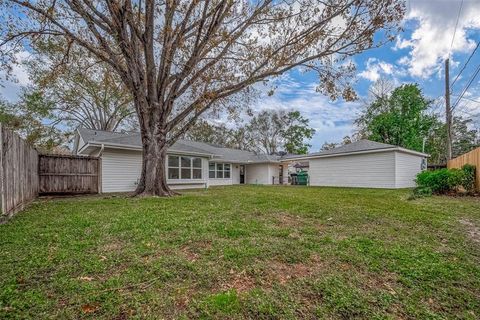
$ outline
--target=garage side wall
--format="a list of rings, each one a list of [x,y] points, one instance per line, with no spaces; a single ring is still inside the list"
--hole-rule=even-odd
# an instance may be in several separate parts
[[[142,153],[137,151],[133,151],[109,149],[105,149],[102,155],[102,192],[127,192],[134,191],[140,178],[142,162]]]
[[[270,175],[270,171],[269,164],[248,164],[250,165],[246,165],[246,184],[259,184],[264,185],[273,183],[272,182],[272,178]]]
[[[376,188],[395,188],[395,152],[392,151],[388,152],[380,152],[367,154],[349,155],[319,158],[309,160],[310,163],[309,172],[310,185],[315,186],[357,187]]]
[[[402,152],[395,152],[396,160],[396,188],[410,188],[415,187],[415,181],[416,175],[422,171],[422,161],[423,157]]]

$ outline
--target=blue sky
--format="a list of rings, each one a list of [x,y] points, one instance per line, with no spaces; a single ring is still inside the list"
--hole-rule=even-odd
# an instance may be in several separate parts
[[[254,109],[270,109],[274,108],[299,109],[308,119],[317,132],[311,142],[312,146],[311,151],[317,151],[325,141],[338,142],[346,135],[350,135],[355,130],[353,123],[368,93],[368,87],[379,78],[390,79],[394,84],[418,83],[426,95],[435,100],[434,111],[444,116],[444,59],[450,55],[450,72],[452,81],[480,40],[480,0],[463,1],[453,43],[452,40],[461,2],[456,0],[436,0],[422,1],[412,0],[407,2],[408,11],[403,24],[404,31],[398,35],[395,41],[376,49],[370,50],[352,58],[357,66],[357,80],[355,88],[360,100],[353,102],[338,101],[334,102],[314,91],[318,81],[313,74],[303,74],[295,71],[283,77],[274,96],[270,97],[265,96],[259,99]],[[452,89],[452,103],[456,102],[456,97],[464,88],[480,62],[480,47]],[[469,118],[480,113],[480,104],[464,98],[455,110],[456,114]],[[480,74],[465,96],[471,99],[480,101]],[[480,127],[480,117],[473,117],[476,125]]]
[[[404,31],[397,36],[396,40],[380,48],[370,50],[352,58],[357,67],[357,78],[355,88],[360,99],[354,102],[332,101],[314,90],[319,81],[314,74],[295,71],[285,75],[278,82],[278,88],[273,96],[263,96],[252,106],[254,110],[283,108],[300,110],[308,119],[317,132],[311,142],[312,146],[311,151],[317,151],[325,141],[337,142],[354,131],[353,121],[361,109],[362,103],[367,96],[369,86],[379,78],[387,78],[399,85],[403,83],[418,83],[426,95],[435,100],[435,111],[443,116],[444,77],[443,60],[450,55],[451,63],[451,75],[452,81],[480,40],[480,0],[454,0],[408,0],[407,4],[408,12],[403,23]],[[480,128],[480,103],[471,100],[480,101],[480,74],[465,95],[469,100],[463,99],[455,110],[456,114],[475,119],[475,124]],[[21,66],[14,66],[13,74],[17,77],[17,82],[7,82],[0,89],[0,94],[8,100],[15,100],[21,87],[29,83],[28,75]],[[480,48],[475,54],[453,88],[452,102],[454,102],[480,63]],[[460,7],[462,5],[457,27],[455,27]],[[451,42],[456,29],[453,43]],[[380,32],[376,37],[381,37]]]

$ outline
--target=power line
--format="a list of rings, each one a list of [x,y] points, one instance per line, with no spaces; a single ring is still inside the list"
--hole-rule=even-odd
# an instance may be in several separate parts
[[[453,105],[452,109],[453,111],[463,97],[466,92],[473,82],[480,71],[480,65],[479,65],[467,85],[463,90],[459,97],[454,105]]]
[[[479,111],[473,110],[471,110],[467,104],[462,104],[464,105],[459,106],[456,111],[457,115],[458,113],[462,114],[467,115],[471,117],[475,117],[480,116],[480,109]]]
[[[480,46],[480,40],[477,45],[469,57],[464,65],[451,84],[451,88],[450,86],[451,89],[455,83],[467,66],[473,56],[477,50]]]
[[[460,5],[457,17],[454,31],[452,39],[450,48],[449,55],[450,56],[454,41],[458,25],[459,19],[463,5],[464,0],[462,0]]]
[[[480,101],[478,100],[473,99],[468,97],[463,97],[462,99],[468,100],[472,102],[479,103],[480,105]],[[458,97],[458,95],[455,95],[451,94],[454,96]]]

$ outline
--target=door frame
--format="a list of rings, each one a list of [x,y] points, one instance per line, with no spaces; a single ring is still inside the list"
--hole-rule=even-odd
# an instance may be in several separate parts
[[[244,164],[240,164],[242,165],[239,165],[239,184],[245,184],[246,180],[246,166]],[[243,182],[242,179],[242,175],[243,177]],[[242,173],[243,170],[243,175]]]

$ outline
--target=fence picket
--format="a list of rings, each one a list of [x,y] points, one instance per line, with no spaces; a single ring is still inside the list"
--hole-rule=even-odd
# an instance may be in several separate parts
[[[30,146],[16,134],[0,125],[0,178],[1,208],[0,221],[11,216],[24,208],[26,204],[38,196],[38,179],[37,175],[38,159],[38,154],[36,150]]]
[[[476,187],[477,191],[480,191],[480,147],[473,150],[458,157],[448,161],[447,166],[449,168],[461,168],[463,165],[468,164],[475,165],[476,167]]]

